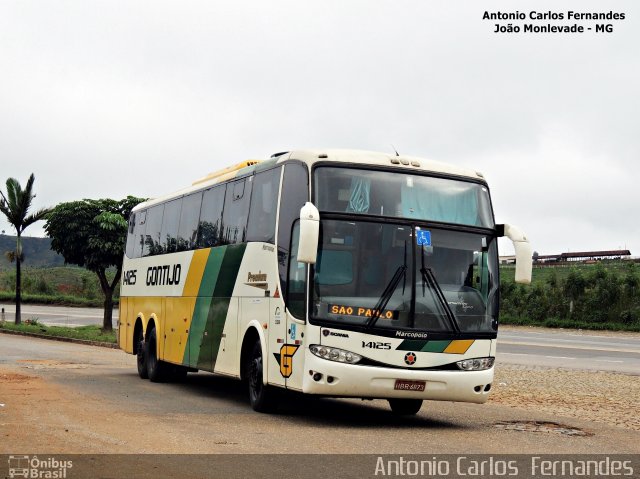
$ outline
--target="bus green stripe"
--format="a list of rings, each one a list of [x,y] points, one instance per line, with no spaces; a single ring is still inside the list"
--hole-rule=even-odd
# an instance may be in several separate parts
[[[403,342],[395,349],[405,351],[416,351],[427,352],[440,353],[444,351],[449,345],[453,341],[449,340],[437,340],[433,341],[417,340],[403,340]]]
[[[401,344],[396,348],[397,350],[410,351],[420,351],[425,345],[427,341],[421,340],[403,340]]]
[[[426,345],[420,350],[423,352],[428,352],[441,353],[448,347],[451,342],[450,340],[441,340],[437,341],[428,341]]]
[[[187,364],[191,367],[206,370],[212,370],[217,356],[233,290],[246,246],[245,244],[212,247],[205,269],[195,304],[191,326],[189,332],[188,344],[183,359],[183,364]]]
[[[191,367],[197,367],[201,344],[210,310],[211,300],[219,275],[223,259],[225,255],[226,246],[211,249],[205,268],[195,304],[191,325],[189,329],[189,336],[183,364],[187,364]]]
[[[227,245],[221,267],[224,273],[216,282],[215,288],[213,292],[213,296],[221,298],[231,297],[235,286],[241,262],[246,248],[246,244]]]
[[[197,359],[197,368],[205,370],[213,370],[220,344],[222,332],[228,311],[231,298],[215,298],[210,298],[210,304],[205,328],[206,336],[201,336],[201,346],[199,350],[199,355]]]
[[[200,357],[198,362],[203,364],[210,363],[213,370],[218,353],[231,298],[236,282],[242,259],[246,248],[246,244],[239,244],[237,245],[229,245],[226,250],[221,266],[224,273],[218,280],[215,286],[207,323],[207,330],[210,336],[210,341],[202,341],[207,345],[206,349],[200,351]],[[211,351],[208,350],[210,345]]]

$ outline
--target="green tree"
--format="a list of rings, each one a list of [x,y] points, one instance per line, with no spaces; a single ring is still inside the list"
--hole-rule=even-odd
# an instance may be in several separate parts
[[[26,228],[37,221],[44,219],[51,209],[45,208],[39,210],[32,214],[28,214],[33,200],[36,196],[33,192],[33,185],[35,178],[31,173],[24,190],[16,179],[12,178],[7,179],[6,184],[6,195],[0,190],[0,210],[6,217],[8,221],[16,230],[17,236],[15,253],[10,252],[10,259],[15,260],[16,264],[16,278],[15,299],[16,303],[15,324],[21,324],[21,264],[24,259],[21,236]]]
[[[570,300],[570,306],[569,313],[573,314],[575,302],[581,298],[584,294],[587,286],[587,282],[579,269],[572,268],[569,273],[564,283],[563,292]]]
[[[97,275],[104,297],[103,330],[112,330],[113,293],[120,280],[128,222],[131,210],[144,199],[130,196],[122,200],[102,199],[94,200],[88,199],[58,204],[47,217],[45,230],[52,239],[51,248],[64,257],[66,263],[85,267]],[[110,282],[106,271],[111,268],[115,268],[115,274]]]

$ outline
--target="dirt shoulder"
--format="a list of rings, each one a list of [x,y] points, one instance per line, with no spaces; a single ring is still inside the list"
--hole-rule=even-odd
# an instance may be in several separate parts
[[[159,435],[166,439],[162,446],[170,451],[181,451],[180,432],[185,427],[182,419],[167,417],[160,423],[154,422],[155,435],[142,434],[154,420],[150,414],[124,413],[114,404],[74,390],[72,395],[69,390],[38,375],[32,375],[21,369],[0,367],[0,442],[11,445],[12,451],[30,451],[36,445],[41,448],[44,443],[49,453],[78,452],[131,452],[132,448],[139,452],[157,452],[156,439]],[[606,372],[595,372],[502,365],[497,369],[494,390],[489,403],[514,408],[524,413],[534,411],[548,415],[562,422],[562,418],[576,418],[587,423],[593,422],[628,430],[640,431],[640,419],[637,414],[640,409],[640,377]],[[227,447],[241,447],[222,439],[207,446],[206,452],[225,452]],[[28,361],[30,365],[38,367],[77,368],[76,364],[59,363],[53,364],[47,360]],[[96,420],[96,414],[109,421]]]
[[[583,420],[599,422],[614,426],[640,431],[640,376],[629,375],[600,371],[589,371],[510,365],[498,365],[494,382],[494,388],[489,402],[518,408],[534,409],[560,416],[578,418]]]

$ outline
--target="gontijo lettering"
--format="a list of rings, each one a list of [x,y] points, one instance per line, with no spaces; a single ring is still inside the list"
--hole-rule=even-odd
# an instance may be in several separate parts
[[[181,265],[179,264],[172,265],[152,266],[147,269],[146,280],[146,286],[153,286],[176,285],[180,283],[181,273]]]

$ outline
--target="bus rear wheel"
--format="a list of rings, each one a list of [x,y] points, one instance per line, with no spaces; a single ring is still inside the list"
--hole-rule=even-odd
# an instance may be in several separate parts
[[[148,379],[147,365],[146,356],[144,336],[141,333],[139,338],[137,338],[138,342],[137,347],[137,368],[140,379]]]
[[[417,414],[420,409],[422,405],[423,401],[419,399],[389,399],[388,401],[390,406],[393,413],[397,415],[413,415]]]
[[[276,393],[273,389],[264,384],[263,379],[263,361],[261,344],[258,339],[254,345],[246,362],[245,366],[245,370],[247,374],[247,378],[249,393],[249,397],[251,406],[255,411],[264,413],[273,411],[277,407]]]
[[[144,354],[146,359],[147,373],[149,379],[153,382],[163,382],[167,379],[168,369],[168,364],[162,361],[157,358],[157,337],[155,328],[152,328],[148,335],[148,339],[145,343],[145,350]]]

